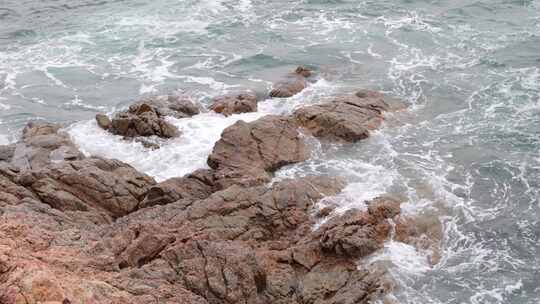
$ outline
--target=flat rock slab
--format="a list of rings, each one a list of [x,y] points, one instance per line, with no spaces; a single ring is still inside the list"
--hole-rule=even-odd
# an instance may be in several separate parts
[[[369,137],[369,131],[378,128],[383,120],[382,112],[390,110],[390,106],[386,102],[384,96],[380,93],[373,91],[362,90],[354,94],[338,96],[331,99],[320,104],[299,108],[293,114],[298,124],[315,136],[322,138],[343,140],[349,142],[355,142]]]

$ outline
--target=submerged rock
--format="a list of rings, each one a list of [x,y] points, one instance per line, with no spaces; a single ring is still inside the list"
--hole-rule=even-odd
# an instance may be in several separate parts
[[[270,97],[276,97],[281,98],[290,97],[300,92],[307,87],[307,78],[311,77],[312,71],[304,67],[298,66],[294,72],[288,74],[281,80],[274,84],[270,93]]]
[[[236,93],[232,93],[216,97],[212,100],[212,104],[210,109],[217,113],[220,113],[226,116],[231,116],[229,115],[235,114],[253,112],[257,112],[257,96],[253,92],[247,91],[246,92]]]
[[[396,219],[395,232],[395,240],[401,242],[414,246],[416,249],[427,253],[429,263],[433,265],[439,263],[441,256],[441,243],[443,236],[443,227],[437,215],[433,214],[422,214],[424,215],[408,216],[400,216]]]
[[[363,90],[354,94],[339,96],[335,97],[328,101],[320,104],[300,108],[294,112],[294,116],[298,124],[317,137],[344,140],[349,142],[353,142],[367,138],[370,130],[377,128],[383,121],[382,113],[389,110],[390,106],[386,102],[384,97],[381,93],[373,91]]]

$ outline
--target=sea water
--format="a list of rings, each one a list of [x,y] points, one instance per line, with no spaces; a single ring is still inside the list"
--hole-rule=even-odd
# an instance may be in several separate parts
[[[389,114],[383,127],[366,140],[356,144],[333,144],[306,137],[312,155],[308,161],[281,169],[275,179],[317,174],[339,175],[349,182],[344,192],[331,199],[339,204],[338,212],[353,208],[365,208],[365,201],[382,194],[391,194],[403,199],[403,214],[436,218],[442,223],[441,258],[435,265],[429,264],[426,252],[392,240],[364,263],[386,263],[397,285],[392,295],[398,303],[540,303],[540,0],[436,0],[364,1],[342,0],[129,0],[4,0],[0,2],[0,145],[15,141],[26,122],[36,120],[64,123],[67,131],[85,154],[121,159],[160,181],[206,167],[206,158],[224,128],[239,120],[252,121],[267,114],[287,114],[301,106],[316,103],[329,96],[362,88],[378,89],[409,104],[407,110]],[[212,96],[241,89],[253,89],[262,99],[258,112],[225,117],[205,111],[189,119],[168,119],[184,133],[178,138],[162,142],[160,150],[151,150],[101,131],[93,120],[95,113],[114,113],[142,97],[182,90],[206,109]],[[316,69],[318,78],[302,93],[287,99],[264,99],[273,81],[301,64]]]

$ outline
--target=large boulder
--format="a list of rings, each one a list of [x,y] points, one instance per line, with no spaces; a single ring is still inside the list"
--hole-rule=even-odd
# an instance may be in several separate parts
[[[384,95],[378,92],[366,90],[362,90],[353,94],[338,96],[331,99],[320,104],[299,108],[293,114],[298,124],[317,137],[333,139],[338,139],[350,142],[355,142],[369,137],[369,131],[378,128],[383,120],[382,112],[390,110],[390,106],[385,100]]]
[[[231,93],[216,97],[212,99],[212,104],[210,109],[217,113],[220,113],[226,116],[231,116],[229,115],[235,114],[253,112],[257,112],[257,96],[253,92],[247,91],[245,92],[235,93]]]
[[[58,163],[63,161],[82,160],[84,156],[70,139],[68,134],[61,131],[61,125],[56,124],[29,122],[23,130],[21,140],[15,144],[4,146],[0,146],[0,164],[2,164],[16,167],[21,170],[37,169],[52,163]]]
[[[239,121],[224,130],[219,141],[215,145],[207,161],[209,166],[216,171],[216,179],[221,188],[237,183],[245,185],[255,185],[270,181],[271,173],[284,166],[305,160],[307,156],[305,144],[299,133],[295,124],[286,117],[269,115],[250,123]]]
[[[311,77],[312,71],[304,67],[298,66],[295,71],[286,75],[279,81],[274,84],[270,93],[270,97],[284,98],[292,96],[300,92],[307,87],[307,78]]]
[[[155,181],[150,177],[137,171],[132,167],[120,161],[97,158],[87,158],[82,160],[53,164],[36,170],[26,171],[18,177],[19,184],[31,190],[43,202],[58,210],[74,212],[89,212],[102,218],[106,221],[123,216],[135,210],[145,194]]]
[[[165,95],[143,100],[132,105],[125,111],[117,113],[110,122],[107,117],[102,114],[96,115],[96,121],[101,128],[108,130],[113,134],[120,135],[127,137],[146,136],[156,136],[164,138],[171,138],[179,135],[180,131],[173,125],[166,121],[165,117],[185,118],[190,117],[199,113],[199,108],[189,99],[184,96],[178,95]]]

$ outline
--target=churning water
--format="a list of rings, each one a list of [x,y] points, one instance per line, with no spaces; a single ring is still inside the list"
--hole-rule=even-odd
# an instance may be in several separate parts
[[[71,124],[67,129],[85,153],[118,158],[161,180],[205,166],[205,159],[224,128],[240,119],[250,121],[269,113],[290,113],[295,107],[319,101],[320,97],[367,87],[378,89],[409,102],[409,110],[389,115],[385,126],[366,141],[353,145],[334,145],[307,138],[313,151],[310,161],[282,169],[275,178],[321,173],[344,176],[351,183],[337,199],[343,209],[363,206],[365,200],[386,192],[405,198],[404,213],[439,218],[444,227],[440,262],[431,267],[424,253],[402,243],[390,242],[371,260],[386,261],[398,285],[393,296],[401,303],[540,303],[540,2],[536,0],[381,0],[375,1],[325,0],[1,0],[0,5],[0,145],[15,140],[26,121],[38,119]],[[205,113],[190,119],[170,120],[181,128],[184,136],[167,142],[155,152],[100,131],[92,119],[96,112],[112,112],[143,96],[181,89],[206,105],[209,97],[239,88],[250,88],[264,96],[274,79],[299,64],[317,68],[321,78],[302,93],[289,99],[261,101],[259,112],[228,117]]]

